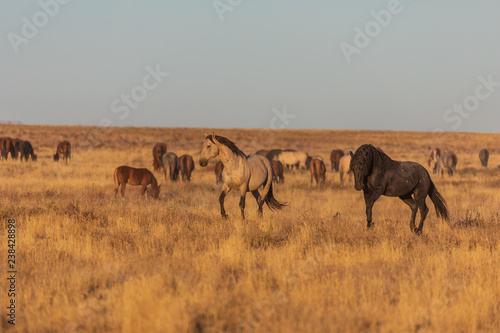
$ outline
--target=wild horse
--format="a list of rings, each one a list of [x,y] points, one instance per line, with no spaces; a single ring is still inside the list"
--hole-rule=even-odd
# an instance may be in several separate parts
[[[418,234],[422,232],[423,224],[428,212],[426,201],[427,194],[430,197],[435,207],[437,216],[446,219],[449,217],[448,210],[444,199],[437,190],[426,169],[418,163],[414,162],[401,162],[392,160],[391,158],[380,150],[371,145],[362,145],[354,154],[350,153],[351,157],[350,167],[353,172],[355,180],[355,189],[358,191],[363,190],[366,205],[367,227],[372,226],[372,207],[376,200],[382,195],[394,197],[398,197],[410,207],[412,211],[410,225],[410,229]],[[418,209],[420,212],[420,225],[415,229],[415,220]]]
[[[272,182],[273,174],[273,168],[271,163],[268,158],[258,154],[247,156],[231,141],[224,137],[213,134],[206,136],[200,156],[200,166],[205,167],[211,159],[219,156],[224,166],[222,173],[222,179],[224,183],[219,199],[222,218],[228,218],[224,208],[224,198],[231,189],[238,189],[240,192],[240,201],[239,206],[241,210],[241,215],[244,220],[245,217],[244,213],[246,192],[251,192],[257,201],[259,214],[262,214],[262,207],[265,202],[271,210],[277,209],[281,209],[287,204],[281,203],[274,198]],[[257,190],[262,187],[262,194]]]

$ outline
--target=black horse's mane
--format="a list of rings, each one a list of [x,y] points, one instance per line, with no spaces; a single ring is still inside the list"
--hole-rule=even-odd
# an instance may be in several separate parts
[[[226,138],[221,136],[215,135],[215,139],[220,143],[224,145],[230,149],[235,155],[243,157],[247,157],[246,156],[243,151],[242,151],[230,140]],[[213,143],[215,143],[212,138],[212,135],[207,135],[206,139],[210,139]]]
[[[354,156],[367,168],[365,169],[371,171],[373,167],[377,166],[382,167],[388,166],[393,160],[379,148],[377,148],[370,144],[365,144],[358,148]],[[365,158],[364,154],[365,150],[369,152],[368,158]]]

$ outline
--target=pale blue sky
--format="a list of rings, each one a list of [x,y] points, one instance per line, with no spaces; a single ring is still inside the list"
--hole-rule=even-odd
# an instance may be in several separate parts
[[[430,131],[439,128],[447,131],[500,132],[500,2],[496,1],[404,0],[397,5],[394,1],[283,1],[245,0],[119,1],[73,0],[59,7],[53,18],[44,13],[40,3],[54,4],[56,0],[28,1],[2,0],[0,6],[0,120],[19,120],[27,124],[97,125],[102,122],[117,126],[220,127],[268,128],[273,124],[279,127],[293,128],[407,130]],[[356,27],[364,31],[367,24],[374,29],[370,43],[353,54],[349,63],[341,49],[341,42],[355,46]],[[376,22],[371,12],[387,11],[392,6],[397,9],[385,27]],[[26,39],[27,27],[24,19],[40,25],[37,33]],[[158,83],[147,73],[157,68],[169,74]],[[293,115],[286,123],[278,119],[273,109]],[[465,103],[474,111],[453,111],[453,105]],[[229,10],[219,15],[213,3],[223,4]],[[133,92],[136,99],[126,103],[123,96]],[[494,82],[487,88],[478,77]]]

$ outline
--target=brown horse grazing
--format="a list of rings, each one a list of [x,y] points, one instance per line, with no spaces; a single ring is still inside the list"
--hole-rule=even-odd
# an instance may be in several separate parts
[[[152,192],[153,198],[158,199],[161,185],[159,187],[156,179],[152,173],[148,169],[144,168],[135,168],[127,166],[121,166],[115,169],[114,174],[115,199],[120,188],[121,197],[124,198],[125,188],[127,183],[136,186],[141,185],[141,197],[144,197],[148,185],[151,185]]]
[[[180,159],[180,172],[182,177],[182,181],[190,181],[192,171],[194,170],[194,163],[193,159],[191,155],[186,154],[181,156],[180,155],[179,161]]]
[[[366,144],[359,147],[355,154],[351,154],[350,168],[354,174],[355,182],[355,189],[359,191],[363,190],[366,207],[367,227],[372,226],[372,207],[376,200],[382,195],[392,197],[398,197],[411,208],[410,230],[418,234],[422,232],[424,221],[429,210],[426,204],[426,197],[429,196],[435,207],[437,216],[447,219],[449,215],[445,200],[437,190],[426,169],[418,163],[409,161],[405,162],[394,161],[387,155],[371,145]],[[420,212],[420,225],[415,229],[415,220],[418,209]]]
[[[331,169],[333,173],[334,168],[337,173],[339,170],[339,166],[340,158],[344,156],[344,152],[342,150],[338,149],[333,149],[335,150],[332,150],[330,155],[331,165]]]
[[[162,157],[167,151],[167,145],[164,143],[156,143],[153,148],[153,163],[154,171],[160,171],[162,166]]]
[[[321,159],[313,158],[310,163],[311,187],[313,184],[313,179],[317,180],[316,181],[316,186],[318,187],[325,182],[325,178],[326,168],[324,163]]]
[[[222,174],[224,167],[223,163],[220,161],[219,161],[215,164],[214,171],[216,180],[216,184],[222,183]]]
[[[54,155],[54,161],[58,161],[61,154],[62,154],[64,159],[65,159],[66,163],[68,162],[68,159],[71,159],[71,145],[69,141],[65,140],[59,143],[57,147],[56,152]]]
[[[8,154],[10,153],[12,159],[16,159],[18,154],[17,155],[17,151],[15,148],[15,140],[14,140],[9,137],[5,137],[0,140],[0,150],[1,156],[4,160],[8,158]]]
[[[277,182],[275,183],[280,183],[284,182],[284,177],[283,172],[284,174],[283,165],[280,161],[274,160],[272,161],[271,161],[273,168],[273,181]]]
[[[479,153],[479,158],[483,167],[487,167],[488,162],[489,158],[489,151],[486,149],[482,149]]]

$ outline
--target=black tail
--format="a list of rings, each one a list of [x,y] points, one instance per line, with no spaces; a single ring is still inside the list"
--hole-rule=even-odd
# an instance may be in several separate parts
[[[272,180],[270,186],[270,187],[267,195],[265,199],[265,201],[270,210],[280,210],[288,204],[286,203],[282,203],[276,200],[273,195],[273,187]]]
[[[183,158],[181,161],[181,165],[180,167],[181,171],[181,175],[183,178],[187,176],[187,168],[188,170],[187,162],[187,158]]]
[[[432,201],[435,207],[436,213],[438,217],[441,217],[446,220],[449,220],[449,214],[446,202],[445,200],[437,190],[433,182],[431,181],[430,183],[430,187],[428,193],[428,194]]]

